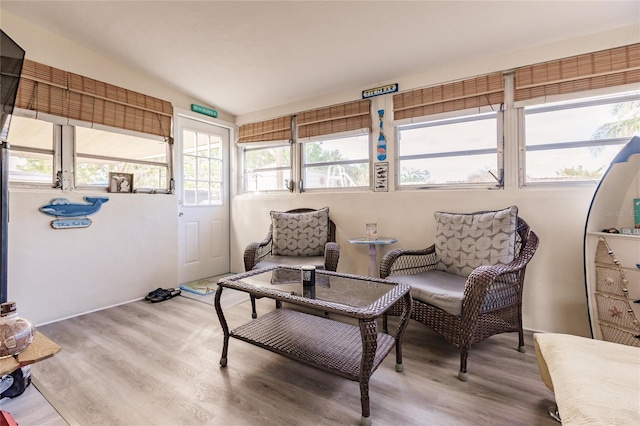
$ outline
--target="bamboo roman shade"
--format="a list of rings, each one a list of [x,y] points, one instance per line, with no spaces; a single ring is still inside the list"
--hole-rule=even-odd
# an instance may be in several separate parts
[[[159,99],[32,61],[25,59],[21,76],[16,103],[16,107],[86,122],[166,137],[171,137],[171,128],[173,109],[170,102]]]
[[[502,73],[495,73],[464,80],[400,93],[393,96],[394,120],[399,120],[473,108],[478,108],[484,106],[500,104],[504,102],[504,79]]]
[[[640,44],[626,46],[542,63],[519,68],[515,72],[515,100],[519,101],[552,95],[556,95],[604,88],[640,82]]]
[[[239,129],[239,143],[256,142],[285,141],[291,140],[291,115],[279,118],[243,125]]]
[[[363,129],[371,130],[372,125],[371,110],[370,112],[371,104],[370,100],[361,100],[299,113],[297,117],[298,138],[306,138]]]

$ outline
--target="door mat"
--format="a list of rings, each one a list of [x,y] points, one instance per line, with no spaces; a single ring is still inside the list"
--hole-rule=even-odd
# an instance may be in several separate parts
[[[217,283],[219,279],[230,276],[235,274],[232,273],[216,276],[202,279],[182,284],[178,287],[182,290],[204,296],[205,295],[209,295],[214,293],[217,287]]]

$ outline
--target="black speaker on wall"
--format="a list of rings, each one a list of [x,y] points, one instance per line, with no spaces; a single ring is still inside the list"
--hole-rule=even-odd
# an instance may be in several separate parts
[[[7,137],[12,113],[14,109],[20,77],[24,60],[25,51],[7,35],[4,31],[0,30],[0,148],[0,193],[1,197],[0,212],[0,303],[7,303],[7,269],[8,247],[8,224],[9,220],[8,161],[10,146]]]

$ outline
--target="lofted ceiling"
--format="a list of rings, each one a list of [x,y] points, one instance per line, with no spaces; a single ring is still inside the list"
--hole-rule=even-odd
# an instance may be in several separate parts
[[[18,1],[0,0],[1,8],[203,102],[234,115],[241,115],[320,96],[368,86],[423,72],[448,62],[500,56],[523,49],[590,34],[640,24],[640,1],[182,1]]]

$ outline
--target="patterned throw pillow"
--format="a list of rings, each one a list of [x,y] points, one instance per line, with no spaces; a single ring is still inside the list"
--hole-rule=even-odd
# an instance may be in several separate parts
[[[329,208],[326,207],[312,212],[298,213],[279,212],[271,211],[273,231],[272,255],[297,256],[322,256],[329,236]]]
[[[436,224],[435,250],[438,259],[436,269],[463,276],[467,276],[478,266],[485,265],[508,264],[515,258],[515,247],[517,215],[518,211],[515,205],[502,210],[464,214],[439,212],[435,212]]]

